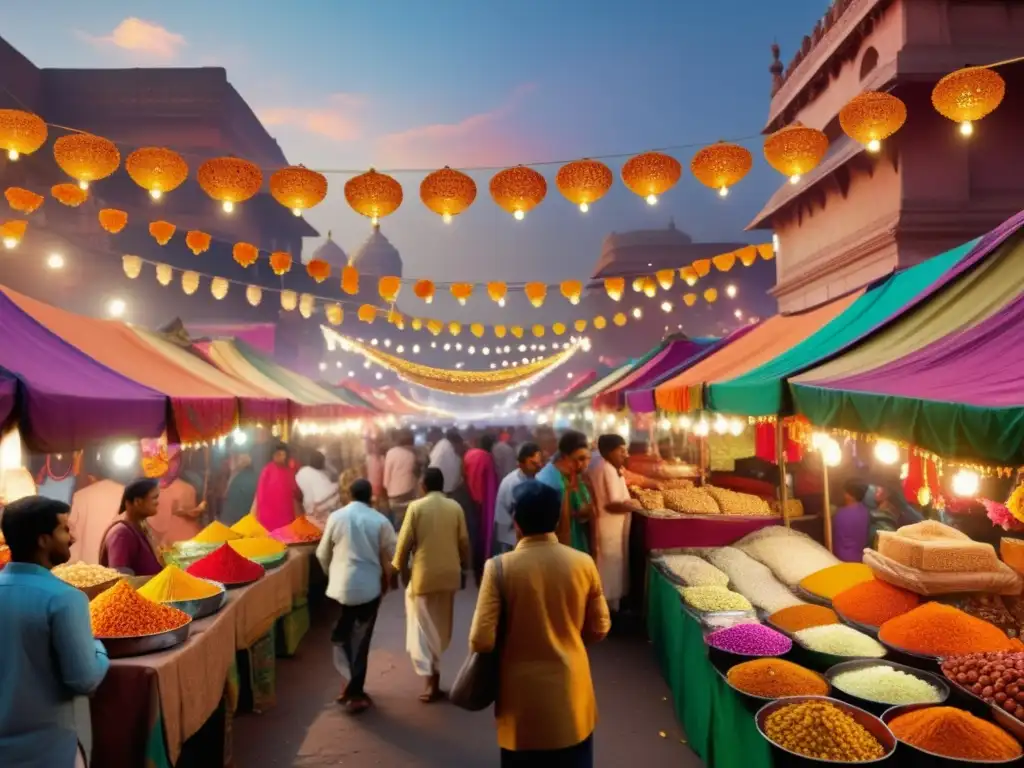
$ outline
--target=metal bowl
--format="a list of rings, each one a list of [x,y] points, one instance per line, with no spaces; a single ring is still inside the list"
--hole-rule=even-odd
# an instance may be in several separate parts
[[[938,702],[921,702],[929,706],[940,706],[946,702],[950,694],[950,688],[946,681],[937,675],[890,661],[859,659],[838,664],[825,671],[825,677],[832,686],[835,696],[874,714],[879,715],[896,705],[890,703],[867,699],[847,692],[835,685],[835,678],[844,673],[880,666],[889,667],[924,681],[936,689],[940,697]]]
[[[288,552],[285,550],[278,554],[265,557],[258,557],[248,558],[263,566],[265,570],[271,570],[283,564],[288,559]]]
[[[88,587],[77,587],[80,591],[84,593],[89,601],[91,601],[100,594],[104,592],[118,583],[122,577],[118,576],[96,585]]]
[[[767,697],[754,694],[745,691],[737,687],[730,682],[728,678],[728,673],[720,670],[716,668],[716,672],[723,680],[740,698],[746,707],[751,713],[755,713],[768,702],[777,701],[781,699],[789,699],[794,698],[785,696],[781,697]],[[832,689],[827,679],[819,673],[808,670],[814,674],[825,684],[827,691],[823,696],[830,696]]]
[[[179,601],[170,601],[164,604],[182,611],[195,620],[201,619],[216,613],[223,607],[227,599],[226,587],[222,583],[203,579],[219,589],[219,593],[203,598]]]
[[[935,669],[940,663],[940,657],[935,655],[923,654],[905,649],[883,640],[879,636],[878,641],[887,648],[889,652],[889,658],[902,664],[928,671]]]
[[[849,662],[863,660],[878,662],[886,658],[887,654],[881,657],[842,656],[814,650],[807,646],[794,636],[793,643],[793,656],[797,662],[814,670],[824,672],[835,666]]]
[[[797,585],[793,589],[796,595],[807,602],[832,608],[832,600],[829,598],[822,597],[810,592],[801,586]]]
[[[105,647],[110,658],[121,658],[145,655],[169,649],[186,641],[189,635],[192,621],[191,617],[187,623],[176,629],[153,634],[133,637],[114,637],[110,638],[98,637]]]
[[[1015,764],[1021,759],[1019,756],[1008,760],[979,760],[951,757],[932,752],[910,744],[897,738],[901,762],[917,765],[922,762],[922,755],[927,758],[929,766],[936,768],[952,768],[956,766],[971,764],[986,765],[1000,765]],[[889,708],[881,717],[886,725],[900,715],[939,705],[919,704],[914,704]]]
[[[238,582],[232,583],[224,582],[223,586],[228,590],[236,589],[248,586],[260,580],[265,574],[265,570],[264,573],[255,579],[250,580],[242,582]]]
[[[867,624],[850,619],[833,606],[833,609],[843,623],[863,633],[873,637],[877,640],[880,627]]]
[[[775,754],[783,756],[783,760],[774,760],[776,767],[782,762],[787,765],[840,764],[844,765],[880,763],[888,759],[896,749],[897,739],[882,720],[868,712],[840,700],[829,697],[799,696],[774,700],[761,708],[755,715],[755,721],[759,732],[770,745]],[[781,708],[808,701],[817,701],[830,703],[851,717],[877,739],[884,751],[883,756],[874,760],[852,763],[848,761],[836,761],[810,757],[787,749],[777,744],[768,737],[765,728],[765,722],[770,715]]]

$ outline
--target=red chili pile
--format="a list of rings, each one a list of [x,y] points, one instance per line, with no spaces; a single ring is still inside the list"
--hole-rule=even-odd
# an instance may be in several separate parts
[[[921,603],[918,595],[876,579],[860,583],[840,593],[833,598],[833,608],[849,620],[876,627],[880,626],[890,619],[913,610]]]
[[[1000,707],[1020,720],[1024,720],[1024,652],[991,652],[970,654],[948,658],[941,665],[943,674],[949,679],[966,688],[989,703]]]
[[[187,568],[187,573],[198,577],[215,581],[227,585],[233,585],[242,584],[254,581],[262,577],[265,571],[262,566],[238,554],[235,550],[225,543],[213,552],[197,561]]]

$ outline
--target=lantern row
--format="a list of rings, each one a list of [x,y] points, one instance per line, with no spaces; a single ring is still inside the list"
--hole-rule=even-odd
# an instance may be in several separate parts
[[[770,260],[775,256],[771,243],[761,243],[699,260],[678,269],[667,269],[629,279],[622,277],[605,277],[603,284],[607,295],[617,302],[621,299],[629,281],[634,291],[653,297],[659,289],[670,290],[677,276],[691,287],[714,269],[728,273],[737,262],[749,268],[760,258]],[[430,279],[403,279],[396,276],[383,276],[377,279],[378,294],[388,303],[396,301],[404,284],[411,284],[413,294],[428,305],[434,300],[438,285]],[[521,288],[533,307],[541,307],[550,292],[558,291],[572,305],[580,303],[585,287],[580,280],[566,280],[559,283],[527,282]],[[447,284],[449,294],[464,306],[479,287],[484,289],[491,300],[503,307],[510,287],[504,281],[492,281],[485,283],[454,282]],[[19,213],[30,215],[39,209],[46,200],[43,196],[21,187],[9,187],[4,194],[9,206]],[[109,234],[120,234],[129,223],[128,212],[119,209],[105,208],[97,212],[98,223]],[[64,205],[76,208],[88,199],[89,191],[72,184],[57,184],[50,193]],[[0,238],[8,249],[15,248],[25,235],[28,222],[16,218],[0,224]],[[237,241],[232,246],[232,257],[244,269],[253,266],[263,255],[256,245]],[[160,246],[167,246],[178,232],[176,224],[162,220],[149,223],[148,232]],[[185,243],[195,256],[207,252],[214,241],[210,234],[197,230],[185,232]],[[341,269],[340,288],[345,294],[356,295],[360,292],[360,274],[355,266],[349,265]],[[293,268],[293,257],[286,251],[277,251],[266,256],[272,271],[279,276],[287,274]],[[319,284],[331,277],[333,267],[324,260],[312,259],[305,266],[307,274]]]
[[[958,123],[964,136],[973,132],[973,124],[997,108],[1005,96],[1005,80],[990,67],[968,67],[946,75],[933,87],[932,104],[940,114]],[[840,110],[839,120],[844,133],[873,151],[903,126],[907,116],[906,104],[890,93],[870,91],[858,95]],[[85,191],[89,184],[112,175],[121,165],[121,152],[112,141],[89,133],[78,132],[58,137],[53,146],[54,157],[61,169]],[[824,132],[795,122],[767,136],[762,149],[768,164],[795,183],[820,163],[830,144]],[[235,156],[206,159],[195,175],[204,192],[229,212],[261,191],[265,175],[257,165]],[[165,147],[143,147],[130,153],[123,164],[131,179],[157,199],[179,187],[188,177],[189,165],[178,152]],[[752,152],[737,144],[720,141],[696,152],[689,168],[698,181],[724,195],[753,168]],[[403,186],[391,176],[372,169],[348,179],[343,187],[346,200],[355,211],[375,223],[399,209],[404,199]],[[660,152],[647,152],[628,158],[619,172],[625,187],[651,204],[678,183],[683,169],[678,159]],[[490,180],[489,193],[496,204],[519,220],[544,200],[549,188],[543,175],[524,164],[498,171]],[[446,166],[427,175],[420,184],[420,197],[425,206],[448,222],[469,208],[477,198],[477,185],[469,175]],[[554,178],[561,195],[585,212],[609,191],[614,181],[611,169],[599,160],[585,158],[562,165]],[[299,165],[275,170],[268,179],[271,196],[297,216],[323,202],[328,192],[326,175]],[[0,109],[0,149],[6,150],[10,159],[35,152],[47,141],[48,129],[43,119],[27,111]]]

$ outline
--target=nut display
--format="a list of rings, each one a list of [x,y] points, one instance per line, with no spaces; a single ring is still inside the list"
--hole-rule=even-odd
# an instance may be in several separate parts
[[[58,565],[52,569],[52,573],[63,581],[77,588],[83,589],[100,585],[111,581],[120,577],[120,573],[113,569],[98,565],[81,562]]]

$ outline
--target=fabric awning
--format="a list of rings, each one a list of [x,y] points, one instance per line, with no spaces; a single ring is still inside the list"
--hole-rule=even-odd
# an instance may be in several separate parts
[[[76,450],[95,443],[115,439],[134,439],[159,436],[166,430],[168,401],[164,394],[141,384],[104,365],[55,334],[21,308],[4,292],[0,290],[0,329],[3,339],[0,349],[0,378],[17,379],[16,414],[23,439],[32,451],[42,453]]]
[[[950,269],[969,254],[978,241],[974,240],[904,271],[889,276],[871,287],[848,308],[815,333],[776,357],[736,378],[710,383],[705,392],[705,403],[709,409],[725,413],[750,416],[763,416],[783,413],[789,407],[785,400],[787,379],[823,362],[864,338],[902,312],[924,294]]]
[[[734,378],[786,351],[809,336],[853,303],[861,295],[859,291],[810,310],[792,315],[776,315],[764,321],[748,334],[733,342],[656,388],[655,397],[659,409],[672,412],[685,412],[702,408],[702,388],[709,383]]]
[[[573,397],[573,403],[580,406],[589,405],[593,397],[629,373],[637,363],[634,359],[616,368],[590,385]]]
[[[638,366],[595,397],[592,404],[595,410],[619,410],[626,406],[626,392],[635,389],[641,389],[667,371],[671,370],[700,353],[709,345],[705,342],[701,342],[687,338],[669,339],[661,351],[642,365]]]
[[[573,397],[596,381],[597,377],[597,370],[591,370],[580,374],[576,374],[569,385],[548,393],[536,396],[517,406],[521,410],[528,410],[552,407],[568,399]]]

